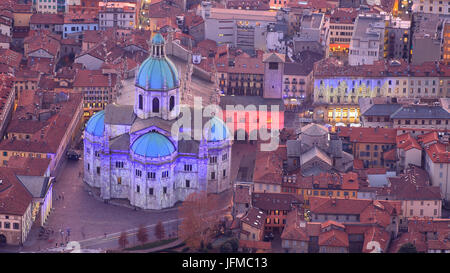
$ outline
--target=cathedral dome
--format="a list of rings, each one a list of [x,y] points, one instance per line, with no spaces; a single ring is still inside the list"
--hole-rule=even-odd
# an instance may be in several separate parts
[[[160,157],[169,156],[175,151],[175,147],[173,143],[165,136],[159,133],[155,132],[150,132],[145,134],[140,137],[132,144],[131,148],[134,153],[142,156],[155,158],[156,157]]]
[[[221,141],[225,140],[230,139],[230,133],[227,126],[226,125],[222,120],[217,117],[213,117],[206,126],[207,131],[206,132],[206,140],[212,142],[217,141]]]
[[[86,132],[87,132],[92,135],[100,137],[103,136],[104,129],[104,125],[105,111],[103,110],[98,112],[91,117],[87,123],[86,128]]]
[[[165,55],[164,47],[165,41],[161,34],[157,33],[152,40],[152,53],[140,66],[136,78],[135,84],[140,87],[146,90],[170,90],[179,87],[179,83],[178,72],[175,65]]]

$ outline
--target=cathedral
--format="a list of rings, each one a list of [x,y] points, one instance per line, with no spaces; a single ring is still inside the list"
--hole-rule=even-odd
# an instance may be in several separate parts
[[[182,117],[180,91],[180,79],[175,65],[165,54],[165,39],[158,33],[152,38],[150,55],[140,66],[135,78],[135,105],[126,105],[110,104],[92,116],[87,122],[84,133],[84,182],[93,187],[100,188],[100,195],[103,200],[126,199],[133,206],[143,209],[162,209],[174,206],[176,202],[184,200],[191,193],[202,191],[210,193],[218,193],[231,188],[231,139],[229,131],[224,122],[219,117],[206,118],[202,117],[202,130],[201,139],[185,138],[180,136],[194,132],[189,128],[182,128],[174,133],[173,124]]]

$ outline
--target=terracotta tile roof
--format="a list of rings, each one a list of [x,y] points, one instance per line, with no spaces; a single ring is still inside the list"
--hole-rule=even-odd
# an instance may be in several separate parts
[[[386,174],[387,170],[386,168],[382,167],[379,167],[375,168],[370,168],[365,170],[366,174],[368,175],[385,174]]]
[[[245,216],[242,217],[241,220],[242,223],[245,223],[255,228],[259,229],[263,229],[266,218],[266,214],[261,210],[257,208],[250,208]]]
[[[405,134],[398,135],[396,140],[397,142],[397,148],[400,149],[407,151],[414,148],[420,150],[422,150],[422,148],[414,137],[409,133],[405,133]]]
[[[438,135],[436,131],[432,131],[425,134],[419,135],[417,137],[419,142],[423,145],[428,144],[434,142],[438,142],[439,140],[439,139]]]
[[[64,16],[60,14],[42,13],[35,13],[31,16],[30,20],[30,24],[47,24],[52,25],[61,24],[61,26],[64,22]]]
[[[349,137],[350,142],[361,143],[381,143],[396,144],[397,129],[391,128],[377,128],[355,127],[339,127],[338,136],[343,137]]]
[[[401,201],[381,201],[375,200],[353,199],[340,199],[332,198],[310,197],[310,211],[315,214],[333,214],[356,215],[360,215],[360,222],[365,222],[369,223],[371,222],[378,223],[384,226],[390,224],[390,216],[398,214],[401,208]]]
[[[282,174],[283,160],[287,160],[287,151],[285,145],[279,145],[278,149],[274,151],[258,151],[256,155],[254,172],[253,173],[253,182],[261,182],[277,184],[281,184],[282,178]]]
[[[291,194],[283,193],[252,193],[252,203],[253,207],[255,207],[265,211],[276,210],[284,210],[288,211],[292,210],[292,204],[299,204],[303,202],[296,196]]]
[[[202,17],[193,13],[190,12],[185,15],[185,19],[184,23],[186,27],[193,27],[201,24],[205,22],[204,21]]]
[[[15,80],[16,82],[21,81],[34,81],[38,82],[40,78],[40,73],[36,71],[23,69],[18,71],[15,74]]]
[[[436,143],[429,146],[425,149],[429,158],[435,163],[446,163],[446,164],[450,163],[450,159],[449,144],[446,145],[441,143]]]
[[[16,13],[32,13],[32,4],[19,4],[15,3],[13,6],[13,11]]]
[[[87,12],[89,13],[81,13],[67,12],[69,13],[65,13],[64,20],[64,24],[93,24],[97,23],[98,25],[98,20],[97,16],[93,15],[96,13]]]
[[[408,65],[408,63],[403,60],[397,60],[393,61],[387,60],[383,60],[377,61],[370,65],[348,66],[334,58],[327,58],[315,63],[314,76],[315,78],[342,77],[358,77],[373,78],[390,76],[393,77],[402,77],[407,76],[412,77],[435,76],[448,76],[450,72],[443,62],[438,63],[437,65],[433,62],[428,62],[418,65]]]
[[[19,180],[17,178],[12,170],[4,167],[0,167],[0,179],[2,182],[0,185],[0,214],[5,214],[16,215],[20,216],[24,215],[27,209],[30,205],[32,201],[32,196]]]
[[[115,86],[117,78],[117,74],[112,74],[110,78],[112,79],[109,83],[109,79],[108,75],[104,74],[103,74],[101,70],[78,70],[74,81],[74,87],[111,87]]]
[[[55,67],[56,67],[55,60],[53,59],[46,58],[42,58],[28,57],[27,62],[28,69],[39,72],[39,73],[49,75],[53,75]]]
[[[16,175],[39,176],[44,176],[51,162],[51,158],[33,158],[27,157],[11,156],[8,160],[7,167],[13,169]]]
[[[5,113],[7,108],[5,108],[8,98],[11,94],[12,97],[13,88],[14,84],[13,79],[13,77],[9,75],[4,75],[0,74],[0,117],[5,117],[4,114]]]
[[[332,220],[327,220],[329,221],[326,221],[322,223],[321,224],[321,229],[324,229],[328,227],[329,226],[335,226],[339,227],[343,229],[345,229],[345,226],[342,224]]]
[[[237,185],[234,192],[234,203],[247,204],[251,205],[251,199],[250,190],[249,186],[247,186]]]
[[[56,103],[49,102],[56,100],[57,93],[49,92],[43,92],[42,110],[39,111],[56,112],[47,120],[48,124],[38,131],[31,135],[29,140],[16,140],[12,139],[2,140],[0,143],[0,150],[26,152],[49,153],[56,153],[66,132],[67,127],[74,117],[73,115],[82,102],[82,94],[76,93],[72,93],[68,94],[68,100]],[[15,117],[13,117],[12,122],[14,121]],[[58,93],[58,97],[62,94]]]
[[[348,247],[349,245],[348,236],[346,232],[344,231],[338,230],[334,230],[334,229],[329,231],[321,233],[319,236],[319,246],[341,247]]]
[[[285,226],[281,235],[281,239],[285,240],[308,241],[309,241],[309,236],[306,228],[307,222],[303,221],[303,218],[301,214],[296,210],[291,210],[286,217],[286,222]],[[319,225],[319,233],[320,231],[320,223]]]
[[[428,232],[436,232],[450,229],[450,219],[440,218],[433,218],[425,217],[421,218],[417,217],[411,217],[413,218],[408,218],[408,232],[414,232],[414,231],[423,233]]]
[[[257,241],[248,240],[244,240],[240,239],[239,242],[239,248],[248,248],[252,249],[265,250],[267,251],[272,249],[271,242]]]
[[[22,57],[22,54],[11,50],[10,49],[6,49],[0,48],[0,63],[6,64],[16,69],[18,69],[19,68]]]
[[[152,3],[150,4],[148,10],[149,14],[148,18],[160,18],[175,17],[182,14],[182,9],[176,6],[171,6],[166,3],[166,1],[158,1],[160,2]]]
[[[364,169],[364,164],[363,160],[359,159],[354,159],[353,166],[354,164],[354,169],[356,170],[360,170]]]
[[[430,240],[430,238],[427,242],[428,250],[450,250],[450,229],[448,229],[448,230],[440,232],[437,239]]]
[[[243,0],[245,1],[239,0],[229,0],[227,1],[226,2],[226,8],[229,9],[239,9],[262,10],[269,10],[270,8],[269,1],[263,0]]]
[[[354,24],[356,18],[358,14],[358,10],[357,9],[349,8],[338,8],[332,10],[330,16],[329,14],[330,19],[330,23],[345,24]]]
[[[427,250],[427,245],[425,235],[419,232],[405,232],[407,233],[402,233],[399,238],[395,239],[391,244],[391,246],[389,252],[392,253],[396,253],[400,250],[401,246],[407,243],[411,243],[415,246],[417,251],[420,252],[426,252]]]
[[[394,147],[394,149],[389,150],[383,153],[383,156],[384,160],[395,161],[397,160],[397,151]]]
[[[28,55],[33,52],[38,50],[41,49],[47,52],[54,57],[56,57],[60,49],[60,43],[56,40],[51,37],[50,37],[43,35],[35,35],[34,34],[33,39],[23,42],[28,44],[28,49],[26,53],[26,55]]]

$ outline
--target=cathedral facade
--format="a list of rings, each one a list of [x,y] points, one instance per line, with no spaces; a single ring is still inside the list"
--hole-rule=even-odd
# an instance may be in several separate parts
[[[202,118],[202,130],[201,139],[185,138],[180,136],[193,131],[189,128],[183,128],[175,133],[172,127],[182,116],[180,109],[180,80],[176,67],[165,54],[165,40],[158,32],[152,39],[150,56],[141,64],[135,79],[135,105],[124,105],[110,104],[105,109],[93,115],[87,123],[84,134],[84,182],[93,187],[100,188],[100,195],[103,200],[118,199],[128,199],[131,205],[144,209],[161,209],[174,206],[176,202],[182,201],[191,193],[202,191],[210,193],[218,193],[231,188],[231,140],[229,131],[224,122],[218,117]]]

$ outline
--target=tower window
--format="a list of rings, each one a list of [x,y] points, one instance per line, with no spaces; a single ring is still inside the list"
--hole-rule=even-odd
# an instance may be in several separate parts
[[[166,194],[167,192],[167,187],[163,187],[163,194]]]
[[[142,111],[143,107],[143,97],[140,93],[139,98],[139,109],[141,109]]]
[[[137,185],[136,192],[139,193],[140,191],[140,187],[141,186]]]
[[[152,109],[153,113],[159,113],[159,100],[158,98],[154,98],[152,102]]]
[[[175,97],[173,96],[171,96],[169,102],[169,110],[172,111],[175,105]]]
[[[189,188],[190,186],[190,180],[186,180],[186,187]]]
[[[272,70],[278,70],[278,64],[279,63],[271,62],[269,64],[269,69]]]
[[[149,195],[153,195],[153,188],[149,188]]]

